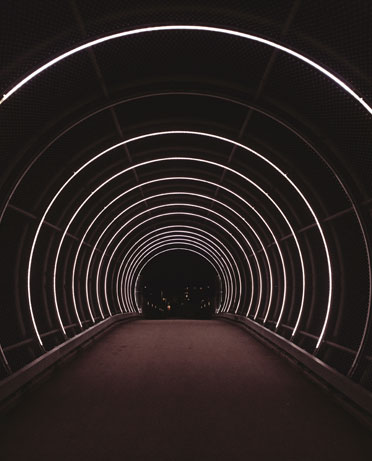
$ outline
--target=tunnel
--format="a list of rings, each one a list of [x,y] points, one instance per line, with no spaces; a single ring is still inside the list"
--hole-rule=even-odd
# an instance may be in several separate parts
[[[134,296],[136,304],[142,309],[142,315],[146,318],[166,318],[170,317],[183,318],[211,318],[221,306],[223,297],[222,281],[218,273],[218,266],[215,262],[209,263],[198,249],[180,247],[172,247],[163,249],[159,255],[150,256],[149,261],[138,275]]]
[[[1,250],[0,367],[1,459],[239,460],[243,459],[366,460],[372,457],[372,280],[371,259],[372,175],[371,4],[366,0],[202,1],[36,0],[2,0],[0,65],[0,246]]]

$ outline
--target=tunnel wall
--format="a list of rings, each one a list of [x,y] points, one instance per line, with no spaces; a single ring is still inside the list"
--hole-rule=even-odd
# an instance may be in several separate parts
[[[52,14],[41,2],[19,2],[15,8],[7,7],[1,49],[4,65],[1,72],[0,139],[2,156],[0,242],[2,255],[0,349],[2,380],[7,378],[57,347],[111,317],[142,312],[133,295],[142,263],[164,249],[179,247],[202,254],[215,268],[224,290],[216,314],[229,314],[261,326],[268,333],[303,351],[369,392],[372,388],[371,289],[371,123],[369,11],[333,2],[296,2],[232,4],[227,8],[218,2],[193,3],[171,2],[155,10],[151,2],[141,2],[138,7],[83,1],[61,2]],[[23,33],[11,26],[17,19]],[[330,28],[329,7],[334,6]]]

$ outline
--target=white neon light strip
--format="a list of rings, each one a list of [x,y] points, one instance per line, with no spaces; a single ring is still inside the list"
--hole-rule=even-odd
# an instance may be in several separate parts
[[[151,246],[151,250],[160,243],[169,243],[180,244],[186,242],[196,242],[200,248],[207,252],[219,266],[221,271],[224,271],[219,262],[221,259],[231,265],[231,263],[224,252],[210,240],[207,240],[198,233],[187,231],[173,231],[163,232],[150,238],[146,234],[141,240],[147,239],[146,241],[136,248],[134,253],[129,257],[122,272],[121,281],[125,276],[125,283],[122,282],[127,299],[131,300],[132,297],[131,284],[134,274],[138,267],[143,261],[145,256],[144,255]],[[121,272],[121,266],[118,271],[118,280]],[[127,254],[131,253],[133,248],[134,244]],[[236,270],[239,270],[236,265]]]
[[[226,303],[220,307],[228,311],[232,308],[233,301],[232,297],[236,295],[233,294],[236,292],[236,285],[232,285],[230,289],[231,293],[231,295],[229,294],[226,298]],[[133,278],[135,274],[135,271],[137,271],[139,266],[145,262],[147,263],[145,259],[148,255],[149,253],[144,254],[146,255],[142,255],[142,260],[138,262],[137,263],[136,267],[132,269],[131,278],[133,282]],[[176,240],[176,238],[173,242],[174,242],[179,245],[183,243],[180,239]],[[133,286],[136,286],[138,278],[138,274],[135,282]],[[236,278],[234,273],[234,278],[236,283]],[[172,243],[172,239],[168,242]],[[186,244],[187,244],[188,240],[185,240]],[[164,247],[164,244],[159,245]],[[231,300],[230,301],[228,296],[230,296]],[[156,248],[160,247],[158,245]],[[215,259],[216,263],[218,262]],[[130,294],[132,295],[132,291]],[[230,277],[231,279],[231,274]]]
[[[82,246],[88,233],[94,224],[106,209],[119,199],[131,192],[146,185],[164,181],[186,180],[202,182],[211,184],[217,187],[219,184],[188,177],[169,177],[167,178],[162,178],[145,182],[137,185],[120,194],[116,197],[97,214],[87,228],[81,240],[74,259],[72,271],[72,284],[75,285],[75,274],[78,257]],[[259,241],[267,259],[269,267],[270,265],[266,251],[263,244],[258,235],[250,224],[246,222],[256,237]],[[253,210],[253,207],[237,194],[222,186],[220,188],[227,190],[235,196],[240,198],[243,202],[248,204]],[[75,290],[73,289],[72,296],[75,310],[77,313],[77,305],[76,301]],[[112,220],[105,230],[115,222],[126,210],[121,213]],[[252,252],[256,261],[259,273],[261,272],[259,264],[255,253],[252,247]],[[88,306],[93,322],[94,320],[91,310],[90,304],[88,302]],[[252,290],[251,299],[249,305],[249,311],[251,306],[253,297],[253,292]],[[202,196],[209,200],[215,200],[214,198],[207,196]],[[96,242],[95,249],[98,244],[100,242]],[[261,275],[259,280],[262,280]]]
[[[189,134],[209,137],[222,140],[238,146],[261,157],[260,154],[237,142],[208,133],[185,131],[168,131],[162,132],[150,133],[129,139],[116,144],[98,154],[83,165],[64,183],[49,204],[43,215],[36,231],[30,254],[27,277],[28,299],[30,313],[35,332],[42,346],[42,342],[36,324],[34,317],[31,296],[30,282],[32,261],[36,243],[42,225],[48,212],[61,193],[74,178],[79,173],[90,164],[100,157],[121,146],[131,142],[152,137],[159,136],[177,134]],[[138,167],[158,162],[175,160],[194,161],[213,165],[222,168],[238,175],[265,194],[278,210],[289,226],[299,252],[302,272],[303,287],[299,318],[302,313],[305,291],[305,275],[302,255],[297,238],[289,222],[280,208],[272,198],[261,188],[254,182],[237,171],[218,163],[206,160],[187,157],[171,157],[164,159],[156,159],[148,161],[126,168],[105,181],[90,194],[79,207],[68,224],[62,237],[61,242],[62,242],[69,227],[73,220],[80,210],[90,198],[110,181],[123,174]],[[64,332],[64,328],[60,318],[58,305],[56,305],[57,316],[59,320],[61,328]],[[333,295],[330,289],[329,301]],[[287,175],[282,172],[281,173],[287,180]],[[278,325],[281,318],[282,312],[278,321]],[[55,264],[54,275],[56,272],[56,266]],[[264,157],[261,158],[270,163]],[[54,286],[55,284],[55,276],[54,278]],[[276,170],[278,168],[274,165]]]
[[[75,281],[75,275],[78,257],[82,246],[90,230],[98,219],[104,212],[109,207],[118,200],[129,193],[144,186],[160,182],[169,181],[192,181],[200,183],[207,184],[217,187],[231,194],[240,200],[256,214],[268,230],[272,237],[280,257],[283,277],[283,291],[282,302],[280,312],[284,310],[287,294],[287,273],[281,249],[275,235],[265,219],[251,204],[238,194],[224,186],[208,180],[189,177],[176,177],[169,177],[152,180],[141,183],[127,190],[120,194],[108,203],[95,217],[90,223],[81,239],[74,259],[71,280],[74,287]],[[246,223],[249,227],[259,242],[266,259],[270,272],[271,270],[271,265],[264,245],[259,236],[252,226],[247,221]],[[72,294],[75,312],[77,312],[77,306],[74,288]],[[255,252],[252,253],[254,257],[259,271],[261,270],[257,260]],[[268,308],[264,320],[265,324],[271,309]],[[250,312],[252,304],[251,300],[246,315],[248,316]],[[95,321],[92,313],[90,310],[90,305],[88,304],[89,311],[93,322]],[[269,300],[268,307],[271,305]],[[211,196],[210,200],[214,200]],[[253,291],[251,296],[253,299]]]
[[[208,218],[202,216],[194,213],[178,212],[173,212],[171,213],[165,213],[149,218],[142,222],[137,225],[126,234],[122,239],[122,241],[133,232],[141,226],[155,219],[157,219],[162,217],[175,216],[179,217],[181,215],[194,216],[192,217],[202,218],[207,220],[211,222],[214,222]],[[227,230],[217,223],[213,223],[218,225],[225,233],[226,231]],[[120,246],[121,242],[120,241],[115,250]],[[100,268],[97,272],[97,277],[98,279]],[[229,253],[233,261],[234,259],[230,252]],[[241,291],[239,291],[239,298],[240,300]],[[144,214],[146,212],[144,212],[140,214]],[[102,262],[102,258],[100,262],[101,264]],[[240,282],[240,288],[241,286],[241,280]]]
[[[157,26],[135,29],[121,32],[109,35],[96,39],[74,48],[62,54],[43,65],[31,73],[14,86],[6,93],[5,93],[0,101],[0,105],[27,83],[41,73],[59,62],[81,51],[107,41],[134,35],[159,31],[167,31],[184,30],[201,31],[217,33],[238,37],[261,43],[279,50],[292,56],[304,62],[325,75],[350,95],[363,107],[372,115],[372,109],[348,84],[326,69],[314,61],[299,53],[289,48],[267,39],[254,35],[223,28],[198,25],[167,25],[165,26]]]
[[[208,208],[197,205],[179,202],[178,203],[174,203],[156,206],[148,209],[140,213],[129,220],[120,228],[116,232],[107,244],[101,255],[97,269],[96,280],[96,286],[97,298],[99,301],[99,287],[98,283],[103,262],[106,253],[109,247],[118,234],[131,222],[144,214],[153,212],[159,209],[182,206],[204,210],[208,212],[212,212],[228,223],[245,239],[244,234],[232,223],[228,219]],[[231,232],[230,232],[224,227],[215,221],[204,216],[188,212],[174,212],[177,216],[184,215],[198,217],[213,223],[214,227],[216,225],[224,231],[235,243],[239,248],[248,262],[248,258],[244,250],[238,241]],[[108,271],[115,253],[125,239],[135,228],[123,236],[119,242],[111,252],[106,268],[104,276],[104,287],[106,291]],[[240,307],[242,288],[241,278],[239,272],[239,289],[237,306]],[[105,290],[105,299],[107,303],[107,294]],[[153,198],[154,197],[147,197],[146,200]],[[164,194],[159,194],[158,196],[166,195]],[[88,275],[88,267],[87,269],[87,277]]]
[[[217,239],[220,247],[219,246],[219,251],[222,251],[221,247],[225,249],[230,255],[231,259],[233,257],[232,256],[228,249],[227,249],[225,245],[223,245],[221,241]],[[253,287],[254,281],[253,274],[251,269],[250,267],[251,285],[252,285],[251,294],[252,295],[253,291],[254,291]],[[128,260],[124,269],[123,270],[123,274],[128,272],[126,268],[129,263],[130,259],[129,257]],[[154,232],[158,232],[158,228],[157,230],[152,232],[148,234],[144,237],[142,238],[148,238],[148,236]],[[128,281],[126,286],[128,286],[130,274],[128,273],[127,278],[128,276]],[[131,253],[133,247],[129,250],[128,250],[127,254]],[[234,261],[236,268],[238,272],[239,270],[236,264],[235,259]],[[186,234],[189,233],[186,231],[182,231]],[[226,260],[229,261],[227,257],[225,256]],[[160,234],[157,235],[164,235],[164,233]],[[175,231],[171,231],[169,232],[173,232]],[[119,268],[120,272],[121,268]],[[251,296],[251,300],[252,300],[252,296]],[[136,244],[138,243],[137,241]]]
[[[221,276],[224,277],[223,272],[220,272],[222,267],[219,261],[210,254],[204,257],[212,266],[215,270],[217,275],[221,280]],[[172,241],[167,241],[172,244],[173,249],[175,244],[181,245],[182,244],[186,246],[189,245],[192,247],[199,248],[201,252],[204,250],[202,246],[192,244],[192,241],[186,240],[184,242],[180,240]],[[147,252],[142,259],[138,264],[135,270],[137,270],[140,265],[144,263],[146,264],[150,261],[147,261],[143,258],[147,257],[150,252]],[[168,243],[164,242],[159,245],[155,247],[152,247],[151,252],[157,250],[158,248],[166,246]],[[139,308],[138,303],[137,305],[135,297],[133,294],[132,289],[129,294],[134,298],[134,303],[137,309]],[[139,274],[143,269],[142,267],[138,274],[134,284],[134,292],[137,285]],[[229,290],[233,291],[231,287],[226,286]],[[227,298],[225,295],[225,301]],[[202,253],[198,254],[202,255]],[[220,270],[219,272],[218,267]],[[134,277],[134,270],[133,275]]]
[[[182,160],[199,161],[217,166],[221,168],[224,168],[241,177],[259,189],[274,205],[282,215],[289,227],[295,240],[299,253],[302,270],[303,287],[300,311],[301,316],[304,302],[305,290],[305,273],[302,255],[298,241],[293,229],[285,215],[273,199],[258,185],[240,173],[228,167],[225,167],[215,162],[193,158],[177,157],[172,157],[167,159],[157,159],[146,162],[143,162],[147,164],[159,161],[172,160]],[[106,184],[113,179],[129,170],[125,169],[107,180],[102,184],[93,192],[85,200],[75,212],[66,228],[61,240],[59,248],[60,249],[62,244],[62,240],[67,232],[72,221],[91,196]],[[270,307],[272,300],[272,281],[271,266],[267,256],[268,265],[270,273],[270,287],[269,304],[264,321],[266,321],[268,314],[270,311]],[[207,136],[229,142],[226,138],[222,138],[217,136],[208,134]],[[177,133],[203,135],[200,132],[182,132],[175,132]],[[250,151],[252,150],[238,143],[233,142],[246,150]],[[103,316],[102,307],[98,298],[98,305],[102,316]],[[280,322],[283,311],[282,310],[278,320],[278,325]],[[141,166],[144,164],[142,163],[135,166],[129,167],[132,168]],[[57,259],[56,257],[55,272],[56,274],[57,263]],[[256,310],[255,318],[257,317],[259,309]],[[261,154],[256,154],[261,158]],[[90,260],[91,262],[92,253]],[[86,286],[88,285],[86,281]]]
[[[200,236],[200,232],[193,232],[182,230],[182,234],[180,230],[170,230],[161,233],[161,237],[156,237],[158,239],[156,243],[160,241],[160,238],[163,240],[167,237],[168,238],[176,236],[182,237],[184,235],[192,235],[195,240],[197,238],[194,236],[199,236],[198,241],[206,243],[204,242],[206,241],[205,236]],[[223,256],[216,259],[216,263],[220,269],[219,275],[224,278],[225,285],[228,289],[228,279],[225,275],[228,273],[232,282],[231,275],[229,271],[229,264],[231,267],[232,272],[233,270],[231,264],[226,255],[220,250],[222,252]],[[127,267],[129,263],[129,258],[123,270],[122,271],[123,261],[119,268],[117,281],[121,280],[121,284],[123,287],[123,279],[127,273]],[[226,303],[230,295],[230,292],[225,296],[224,305]],[[136,258],[138,253],[139,249],[136,247]],[[225,265],[225,267],[221,265],[221,260]],[[210,239],[209,242],[215,244]],[[126,287],[130,286],[127,282]],[[204,238],[204,240],[200,239],[200,237]],[[211,247],[214,249],[211,251],[215,251],[214,247]],[[146,243],[149,241],[148,239]]]
[[[194,247],[207,254],[205,257],[214,268],[218,274],[220,273],[217,269],[216,264],[219,264],[221,271],[221,266],[214,252],[210,250],[208,251],[204,248],[205,242],[188,238],[183,238],[177,237],[173,238],[165,237],[165,239],[150,243],[136,258],[132,265],[128,274],[128,283],[130,286],[127,285],[126,290],[126,298],[132,307],[137,310],[139,306],[135,304],[134,290],[131,288],[136,286],[138,277],[138,273],[135,281],[133,281],[137,271],[141,272],[140,266],[147,263],[146,258],[155,251],[155,252],[160,248],[170,246],[173,248],[181,245]],[[231,302],[228,307],[231,308]]]
[[[144,224],[158,217],[167,216],[170,214],[173,215],[178,214],[176,213],[168,213],[168,214],[164,214],[156,217],[153,217],[142,222],[135,226],[136,227],[126,234],[129,235],[135,230],[136,230]],[[218,239],[207,232],[204,231],[204,233],[206,233],[211,239],[211,237],[215,239],[220,243],[221,243]],[[121,263],[119,270],[120,273],[121,268],[125,261],[125,258],[124,258]],[[222,245],[230,255],[231,259],[232,257],[232,255],[231,254],[224,245]],[[226,261],[228,261],[228,258],[225,256]],[[194,229],[196,229],[199,231],[201,231],[197,228]],[[118,292],[118,287],[117,290]]]
[[[155,258],[163,254],[171,251],[175,251],[179,250],[192,252],[197,254],[207,260],[214,268],[216,270],[212,262],[207,259],[207,258],[197,251],[191,248],[177,247],[171,247],[173,248],[168,248],[162,251],[158,252],[146,261],[145,261],[143,266],[137,276],[134,286],[134,291],[136,294],[137,290],[138,280],[141,273],[148,263]],[[138,302],[136,298],[134,296],[135,302],[136,307],[137,305],[137,309],[139,309]],[[215,308],[216,313],[219,309],[220,308]]]
[[[219,305],[218,309],[223,305],[227,305],[227,309],[231,307],[231,298],[233,295],[234,288],[227,284],[226,280],[224,280],[225,291],[224,292],[224,297],[223,304],[221,301],[220,307]],[[205,257],[215,269],[217,272],[219,280],[221,281],[221,274],[218,270],[217,266],[213,263],[213,259],[211,260],[212,256],[205,256]],[[167,246],[164,242],[163,244],[158,245],[156,248]],[[138,278],[138,276],[134,284],[134,290],[137,285]],[[143,260],[139,263],[143,264],[145,260]],[[129,296],[133,297],[132,291]],[[183,244],[187,247],[187,242]],[[137,308],[138,308],[138,304],[135,303],[136,307]],[[147,257],[149,253],[149,252],[144,256]],[[182,241],[177,244],[182,244]],[[174,244],[173,243],[172,248],[174,248]],[[200,246],[196,246],[197,249]],[[188,244],[192,246],[190,243]],[[222,275],[222,277],[226,277],[224,276]],[[138,268],[137,266],[136,271]]]
[[[180,191],[172,192],[154,195],[143,199],[134,203],[119,213],[106,227],[102,232],[96,242],[91,252],[87,268],[87,278],[89,273],[92,258],[97,246],[107,231],[118,218],[127,212],[127,211],[141,203],[146,202],[154,198],[162,197],[183,195],[188,196],[196,196],[196,197],[214,201],[227,208],[236,215],[247,225],[248,225],[247,221],[238,213],[230,207],[215,199],[205,195]],[[258,302],[258,308],[262,298],[262,278],[260,266],[254,250],[251,244],[244,234],[238,231],[251,250],[257,264],[259,275],[259,288],[260,290]],[[246,261],[250,272],[252,289],[251,290],[251,297],[249,307],[250,310],[252,304],[254,291],[254,286],[253,273],[250,262],[246,255]],[[270,276],[270,296],[269,301],[271,304],[272,296],[273,284],[271,268],[269,260],[268,261]],[[239,229],[234,225],[228,220],[220,214],[206,208],[201,207],[207,210],[225,220],[236,229]],[[114,239],[121,229],[119,229],[112,238],[110,242]],[[102,258],[105,255],[108,244],[102,254]]]
[[[180,228],[182,232],[189,232],[189,228],[195,235],[204,236],[200,234],[205,234],[210,241],[215,240],[220,246],[220,248],[224,248],[227,252],[229,252],[225,245],[215,236],[204,230],[193,226],[187,225],[179,225],[169,225],[158,228],[153,231],[149,232],[147,235],[142,237],[139,241],[141,241],[145,238],[157,232],[164,234],[171,232],[180,232]],[[118,274],[116,290],[117,294],[119,291],[119,282],[122,287],[123,283],[123,279],[125,270],[122,270],[123,266],[126,261],[126,258],[131,251],[131,248],[123,259],[118,270]],[[224,270],[222,267],[223,272],[226,276],[225,270],[228,271],[230,267],[226,266]],[[228,279],[224,279],[226,287],[228,285],[227,280]],[[224,262],[229,260],[226,256]],[[143,224],[138,224],[137,228]],[[124,303],[123,299],[120,300]]]
[[[129,206],[115,217],[113,221],[110,222],[102,232],[92,248],[86,269],[85,287],[87,300],[89,305],[89,281],[90,267],[92,262],[93,256],[100,241],[108,229],[119,217],[130,209],[153,198],[162,197],[166,195],[174,195],[172,192],[167,194],[158,194],[141,200]],[[139,216],[145,214],[150,210],[146,210],[133,217],[120,228],[116,232],[102,252],[99,264],[99,268],[100,268],[108,248],[112,242],[125,226],[129,224]],[[199,207],[203,209],[211,212],[227,222],[238,231],[244,240],[248,243],[248,241],[242,232],[237,227],[224,217],[216,212],[207,208]],[[100,302],[99,291],[99,279],[100,269],[99,269],[96,280],[96,286],[97,300],[100,312],[103,312],[102,306]],[[253,273],[250,264],[250,262],[245,252],[242,250],[247,262],[250,271],[252,283],[252,291],[253,289]],[[110,257],[104,279],[104,285],[106,286],[108,268],[111,262],[115,250]],[[105,290],[105,300],[108,305],[107,294]],[[188,205],[191,207],[197,207],[196,205]],[[111,316],[111,311],[109,309],[110,314]]]
[[[95,192],[102,188],[102,184],[90,194],[75,211],[70,220],[63,233],[57,250],[53,273],[53,291],[56,310],[59,315],[59,310],[56,285],[58,261],[63,242],[65,237],[72,222],[85,204]],[[243,217],[232,208],[217,200],[200,194],[196,194],[181,192],[173,192],[175,193],[160,194],[141,200],[133,204],[121,212],[115,219],[135,206],[152,198],[175,195],[189,195],[212,200],[227,208],[234,213],[251,228],[251,227]],[[260,267],[254,250],[249,241],[244,237],[247,244],[250,248],[256,260],[258,266],[260,281],[259,287],[260,291],[258,306],[256,312],[256,317],[259,310],[260,304],[262,297],[262,279]],[[270,280],[269,301],[267,311],[269,311],[271,306],[273,289],[273,284],[271,266],[266,251],[265,252],[266,257],[270,274],[269,273]],[[88,265],[86,281],[86,287],[88,286],[87,277],[88,279],[89,269],[94,252],[107,227],[101,235],[95,245],[90,257]],[[250,262],[246,256],[247,263],[251,274],[252,285],[252,294],[248,311],[249,312],[251,308],[253,297],[253,276]],[[98,306],[102,319],[104,316],[102,306],[98,296]],[[108,301],[106,300],[106,306],[111,317],[112,314]],[[91,313],[91,308],[88,300],[88,308]],[[61,321],[60,321],[64,334],[65,330]],[[89,298],[88,290],[86,291],[87,299]],[[104,184],[112,180],[110,177]],[[239,305],[238,303],[236,310],[237,313]],[[73,300],[76,298],[73,294]],[[224,218],[217,213],[222,219]],[[119,173],[113,177],[116,177]]]
[[[199,232],[202,230],[191,226],[184,226],[196,230],[191,231],[182,229],[179,229],[180,226],[165,226],[163,232],[161,229],[157,229],[144,236],[130,248],[123,259],[117,272],[116,292],[118,293],[119,290],[118,285],[128,287],[126,291],[128,300],[128,289],[130,289],[128,281],[129,276],[125,278],[127,282],[123,283],[123,278],[128,272],[127,268],[131,260],[137,257],[139,251],[142,251],[144,245],[148,245],[151,239],[153,243],[153,238],[157,239],[157,243],[161,239],[168,238],[176,236],[181,237],[190,235],[199,242],[201,242],[214,250],[211,251],[221,251],[222,255],[217,258],[216,263],[220,267],[222,278],[223,276],[227,286],[226,272],[224,272],[229,270],[228,266],[232,264],[231,263],[221,248],[226,248],[221,242],[210,234],[205,232],[209,236],[207,238]],[[213,241],[213,237],[221,247],[218,247]],[[221,266],[220,260],[224,262],[226,267]],[[159,231],[159,233],[151,236],[151,235]],[[137,253],[132,254],[132,251]],[[177,231],[175,227],[178,227]],[[144,243],[138,244],[144,241]],[[123,267],[125,262],[125,267]],[[173,229],[169,230],[172,227]]]
[[[152,256],[145,264],[142,268],[141,271],[142,271],[151,260],[155,258],[161,254],[173,251],[182,250],[187,251],[198,254],[200,256],[205,258],[206,259],[203,255],[192,249],[188,249],[176,247],[173,247],[159,252]],[[138,281],[138,279],[140,274],[138,274],[135,284],[135,292]],[[138,304],[136,300],[136,304],[138,307]]]

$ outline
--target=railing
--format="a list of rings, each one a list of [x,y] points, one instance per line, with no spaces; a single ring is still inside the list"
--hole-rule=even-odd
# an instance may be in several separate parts
[[[372,393],[350,378],[344,375],[324,362],[314,355],[306,351],[287,339],[254,321],[244,316],[233,314],[219,314],[217,318],[219,318],[237,323],[243,326],[261,340],[275,349],[283,353],[290,359],[295,361],[308,371],[315,380],[319,382],[339,398],[349,411],[353,412],[360,420],[372,428]],[[355,354],[355,351],[349,349],[326,340],[325,345]],[[372,361],[372,357],[368,356],[368,361]]]
[[[46,371],[50,371],[57,363],[74,353],[99,335],[119,322],[123,322],[137,319],[141,317],[139,314],[118,314],[108,318],[67,340],[50,350],[42,354],[37,358],[17,371],[11,374],[0,382],[0,407],[6,406],[17,396],[31,383],[38,380]],[[28,339],[8,347],[7,349],[14,349],[29,345],[35,339]],[[49,332],[44,334],[47,336],[56,332]],[[59,333],[61,331],[55,330]]]

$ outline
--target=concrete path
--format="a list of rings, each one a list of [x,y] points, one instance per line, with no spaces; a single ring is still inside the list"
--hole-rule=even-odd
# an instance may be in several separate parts
[[[218,320],[141,320],[117,326],[91,346],[53,374],[49,380],[22,399],[19,406],[3,417],[0,428],[0,460],[5,461],[60,461],[131,460],[188,461],[280,460],[287,461],[353,461],[372,460],[372,435],[329,399],[327,394],[308,381],[300,372],[239,327]]]

